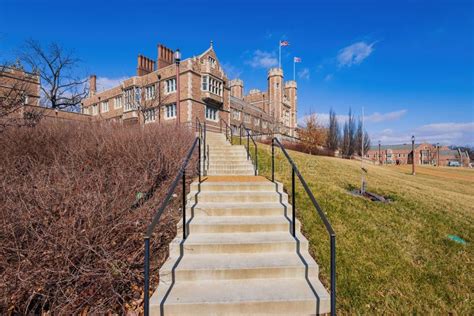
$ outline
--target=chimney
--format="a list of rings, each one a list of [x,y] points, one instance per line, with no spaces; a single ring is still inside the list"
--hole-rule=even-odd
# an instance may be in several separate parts
[[[155,62],[149,58],[146,57],[142,55],[138,55],[137,60],[137,76],[142,76],[152,72],[155,70]]]
[[[91,97],[95,95],[97,91],[96,79],[96,75],[91,75],[89,79],[89,97]]]
[[[173,59],[174,51],[168,48],[161,44],[159,44],[157,48],[158,57],[157,58],[157,70],[173,64]]]

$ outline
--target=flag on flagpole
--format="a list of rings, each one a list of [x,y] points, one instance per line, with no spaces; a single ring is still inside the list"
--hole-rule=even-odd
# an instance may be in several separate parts
[[[279,68],[281,68],[281,47],[285,47],[290,45],[288,41],[286,40],[280,40],[279,43]]]
[[[296,63],[300,63],[302,61],[300,57],[294,57],[294,62]]]

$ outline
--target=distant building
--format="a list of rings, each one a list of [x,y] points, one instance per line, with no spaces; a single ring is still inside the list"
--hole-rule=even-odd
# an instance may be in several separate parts
[[[179,72],[180,99],[177,103],[177,84],[176,77],[177,67],[173,56],[175,52],[162,45],[158,45],[158,57],[156,61],[141,55],[138,56],[136,75],[125,80],[120,85],[101,92],[97,92],[97,79],[94,74],[90,79],[90,95],[82,102],[82,113],[104,120],[119,122],[126,124],[145,124],[176,123],[177,118],[180,117],[180,123],[195,124],[197,118],[201,122],[206,122],[209,130],[218,129],[223,125],[222,120],[237,131],[241,124],[255,132],[261,133],[278,132],[294,136],[296,128],[296,110],[297,104],[296,81],[283,82],[283,70],[276,67],[268,72],[268,91],[264,92],[252,89],[248,95],[243,94],[243,82],[238,79],[229,81],[218,59],[211,42],[210,47],[200,55],[181,60]]]
[[[411,144],[405,144],[401,145],[390,145],[376,146],[372,146],[365,157],[378,163],[387,164],[412,164],[413,159],[412,146]],[[438,149],[436,145],[425,143],[415,144],[415,165],[438,165]],[[460,150],[452,150],[445,146],[439,146],[439,166],[447,166],[455,162],[456,162],[463,166],[467,166],[469,163],[469,157],[467,153]]]

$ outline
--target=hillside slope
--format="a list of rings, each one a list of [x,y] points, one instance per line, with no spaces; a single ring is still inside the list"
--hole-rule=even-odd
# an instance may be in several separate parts
[[[312,156],[296,152],[289,152],[330,220],[337,234],[337,260],[338,310],[343,313],[407,313],[416,312],[472,314],[474,310],[472,300],[473,273],[472,269],[473,253],[472,241],[474,232],[474,170],[427,167],[418,167],[416,176],[410,176],[410,166],[393,167],[367,166],[368,190],[387,196],[393,201],[389,204],[382,204],[347,194],[348,189],[360,185],[360,162],[327,157]],[[311,250],[321,268],[322,279],[328,284],[329,268],[329,238],[320,220],[298,181],[296,198],[297,214],[303,225],[303,231],[311,244]],[[276,180],[284,182],[286,190],[291,190],[291,170],[280,150],[276,147]],[[260,175],[271,176],[271,147],[259,144],[259,157]],[[447,237],[451,234],[457,235],[468,241],[467,245],[457,244]]]

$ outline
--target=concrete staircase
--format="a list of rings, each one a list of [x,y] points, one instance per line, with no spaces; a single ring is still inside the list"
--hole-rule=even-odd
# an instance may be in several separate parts
[[[208,178],[201,183],[192,183],[187,203],[188,233],[186,240],[182,240],[182,227],[179,223],[177,236],[170,245],[170,256],[160,270],[160,283],[150,302],[150,314],[181,315],[265,314],[307,315],[328,313],[330,309],[330,296],[318,279],[318,266],[308,252],[308,242],[300,232],[300,223],[296,222],[297,232],[295,239],[291,233],[291,206],[281,184],[272,182],[262,177],[254,176],[253,166],[246,156],[246,149],[242,146],[232,146],[226,142],[224,135],[207,133],[207,141],[210,147]]]

